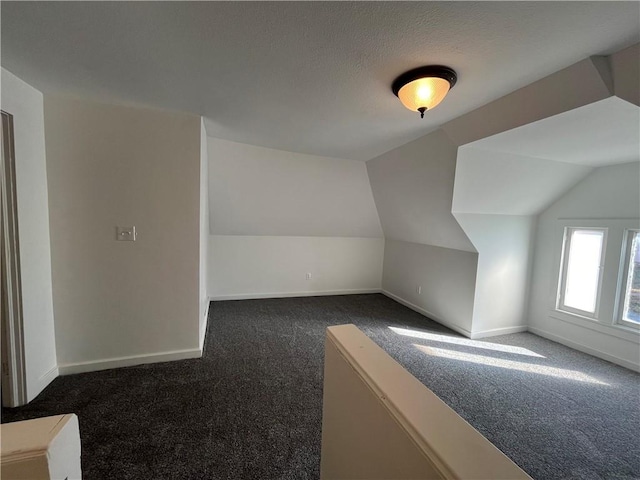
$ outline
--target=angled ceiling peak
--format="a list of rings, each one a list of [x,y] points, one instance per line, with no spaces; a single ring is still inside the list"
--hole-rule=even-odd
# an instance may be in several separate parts
[[[517,90],[469,113],[444,124],[442,128],[458,146],[464,145],[565,112],[611,97],[614,93],[612,75],[608,60],[602,57],[590,57]]]

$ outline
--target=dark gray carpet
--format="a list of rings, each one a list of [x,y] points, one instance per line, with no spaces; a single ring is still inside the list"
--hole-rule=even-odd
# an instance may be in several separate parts
[[[345,296],[217,302],[212,304],[204,358],[60,377],[27,407],[2,410],[3,423],[72,411],[79,415],[83,454],[82,463],[85,479],[315,479],[319,477],[324,329],[331,324],[354,323],[536,479],[640,479],[640,381],[636,373],[529,334],[508,335],[466,345],[462,337],[381,295]],[[450,338],[418,338],[393,332],[388,326],[430,334],[445,335]],[[416,344],[432,349],[425,353]]]

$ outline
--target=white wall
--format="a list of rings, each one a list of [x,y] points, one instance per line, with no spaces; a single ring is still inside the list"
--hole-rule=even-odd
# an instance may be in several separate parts
[[[323,400],[320,479],[412,480],[419,479],[441,480],[450,478],[473,479],[531,480],[531,478],[436,395],[405,369],[354,325],[340,325],[327,328],[324,355]],[[413,345],[429,353],[430,348]]]
[[[615,95],[623,99],[636,105],[640,105],[640,44],[636,44],[610,56],[610,60],[613,77],[614,89]]]
[[[530,251],[535,224],[535,216],[526,216],[471,214],[455,214],[457,218],[478,250],[478,262],[473,310],[472,331],[472,338],[476,338],[526,331],[526,311],[530,272]]]
[[[411,308],[467,336],[471,336],[478,255],[476,253],[408,242],[385,239],[384,268],[382,287],[384,293]],[[421,286],[421,293],[416,289]]]
[[[13,116],[15,148],[17,205],[20,251],[27,393],[27,400],[31,401],[49,383],[58,375],[57,367],[54,328],[54,316],[52,296],[52,282],[47,179],[43,109],[43,95],[3,68],[1,74],[1,93],[2,109]]]
[[[385,238],[474,252],[473,246],[451,213],[456,162],[457,148],[440,129],[434,132],[384,154],[367,162],[367,167],[376,204],[384,232]]]
[[[364,162],[307,155],[226,141],[209,137],[210,176],[210,199],[211,233],[219,235],[271,235],[294,236],[383,237]]]
[[[50,214],[54,309],[59,368],[66,373],[155,361],[199,356],[199,280],[200,142],[201,124],[198,116],[94,103],[65,97],[47,96],[44,101]],[[137,242],[116,242],[115,226],[137,226]]]
[[[367,162],[367,167],[376,204],[385,235],[385,248],[382,287],[385,294],[466,335],[470,336],[477,262],[477,255],[473,246],[451,212],[456,164],[456,148],[444,132],[438,130],[417,140],[393,150]],[[417,286],[422,286],[421,295],[417,293]]]
[[[209,301],[208,282],[208,275],[209,263],[208,259],[209,241],[209,203],[208,186],[209,182],[208,173],[208,142],[204,122],[204,118],[201,118],[200,137],[200,156],[199,160],[200,164],[199,180],[200,184],[199,225],[199,301],[200,305],[199,316],[199,343],[200,349],[203,349],[206,331]]]
[[[571,187],[588,175],[592,168],[587,166],[566,163],[527,156],[475,148],[474,143],[458,149],[452,210],[457,219],[457,213],[473,213],[507,215],[535,215],[547,207]],[[499,134],[491,138],[500,138]],[[542,143],[543,137],[538,137]]]
[[[211,234],[209,252],[209,294],[213,299],[270,297],[371,292],[380,289],[384,241],[364,162],[305,155],[209,138],[209,171]],[[311,273],[312,279],[306,280],[306,273]]]
[[[529,329],[533,332],[606,359],[636,369],[640,369],[640,356],[639,337],[637,333],[629,333],[616,328],[581,319],[572,319],[554,312],[554,304],[559,273],[560,251],[562,244],[563,219],[600,219],[595,223],[606,223],[611,219],[637,219],[631,222],[638,228],[637,220],[640,215],[640,163],[626,164],[599,168],[559,199],[538,217],[529,312]],[[617,278],[604,278],[603,291],[615,292]],[[618,265],[620,252],[614,253],[605,259],[606,265]],[[611,298],[607,300],[610,305],[614,302]]]
[[[563,163],[522,155],[518,149],[508,154],[471,149],[472,142],[495,139],[502,133],[600,101],[610,98],[614,91],[611,65],[606,57],[590,57],[449,122],[436,131],[367,162],[372,188],[386,239],[382,287],[404,302],[431,313],[443,323],[455,325],[465,333],[481,336],[523,329],[527,302],[527,285],[531,255],[529,250],[534,220],[525,216],[536,215],[589,173],[590,167]],[[445,283],[457,277],[478,280],[470,290],[475,300],[466,298],[463,309],[469,317],[463,319],[460,312],[449,312],[439,300],[453,295],[432,279],[421,298],[415,292],[417,283],[426,282],[425,271],[445,277]],[[467,263],[467,274],[449,270],[443,258],[415,245],[444,247],[456,251],[476,252],[477,272]],[[631,60],[631,54],[612,60],[614,73]],[[637,90],[631,81],[617,79],[621,90]],[[558,135],[559,143],[566,149],[566,139]]]
[[[481,140],[458,149],[453,200],[453,214],[479,253],[472,324],[472,338],[512,333],[527,330],[527,308],[532,242],[536,214],[550,204],[591,171],[591,167],[570,164],[498,151],[487,151],[476,148],[476,144],[485,142]],[[491,137],[493,144],[497,144],[501,134]]]
[[[384,238],[262,236],[242,236],[214,235],[210,238],[209,294],[215,299],[253,298],[333,294],[365,293],[379,291],[382,272],[382,263],[384,247]],[[306,273],[312,273],[311,280],[306,279]]]

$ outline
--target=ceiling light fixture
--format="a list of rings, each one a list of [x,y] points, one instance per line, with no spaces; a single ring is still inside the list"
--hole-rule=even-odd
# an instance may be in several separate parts
[[[455,71],[448,67],[442,66],[424,66],[406,72],[399,76],[392,84],[392,91],[400,100],[404,106],[410,110],[420,112],[423,119],[425,110],[430,110],[437,106],[444,98],[457,81],[457,76]]]

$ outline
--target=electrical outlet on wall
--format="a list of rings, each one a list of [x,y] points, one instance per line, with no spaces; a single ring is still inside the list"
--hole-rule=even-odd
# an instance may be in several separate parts
[[[306,280],[311,280],[312,277],[312,273],[311,272],[307,272],[306,275]]]
[[[422,291],[422,286],[417,286],[416,289],[417,293],[420,295]]]

